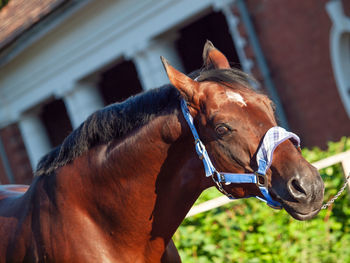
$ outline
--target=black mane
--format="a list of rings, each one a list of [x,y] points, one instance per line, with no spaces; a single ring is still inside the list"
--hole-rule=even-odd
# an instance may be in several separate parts
[[[166,85],[165,86],[145,92],[130,98],[121,103],[112,104],[94,113],[67,137],[60,146],[56,147],[41,159],[38,164],[35,172],[35,176],[46,175],[53,173],[57,169],[71,162],[88,150],[95,146],[106,143],[114,139],[121,138],[136,129],[146,124],[157,116],[170,113],[179,107],[180,94],[172,85]],[[241,71],[236,69],[225,69],[223,70],[215,69],[201,71],[197,81],[212,81],[231,84],[239,84],[249,88],[251,79],[248,75]],[[190,76],[194,78],[198,76],[198,72]]]
[[[115,103],[95,112],[66,138],[61,145],[55,148],[46,155],[39,161],[35,174],[37,176],[50,174],[58,168],[67,164],[89,149],[100,144],[108,143],[111,140],[125,136],[133,130],[141,127],[156,117],[162,114],[166,114],[178,107],[180,95],[178,91],[169,84],[160,88],[151,90],[137,95],[130,98],[121,103]]]

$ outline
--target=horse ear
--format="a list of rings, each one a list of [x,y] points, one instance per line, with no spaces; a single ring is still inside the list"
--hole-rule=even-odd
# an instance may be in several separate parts
[[[198,82],[197,82],[193,80],[170,65],[168,61],[163,57],[161,55],[161,59],[169,79],[172,85],[176,87],[180,92],[187,102],[194,104],[194,99],[195,95],[198,91],[199,86]]]
[[[229,63],[225,55],[217,49],[214,46],[211,41],[207,40],[204,47],[203,52],[203,60],[205,68],[210,69],[214,68],[217,69],[229,69],[230,67]]]

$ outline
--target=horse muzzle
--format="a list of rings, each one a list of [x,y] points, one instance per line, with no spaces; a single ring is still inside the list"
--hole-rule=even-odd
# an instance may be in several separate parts
[[[324,184],[322,179],[318,172],[314,167],[310,165],[309,169],[305,169],[308,171],[302,174],[300,173],[296,173],[286,182],[285,187],[284,196],[276,196],[276,198],[282,205],[285,210],[293,217],[298,220],[308,220],[316,216],[321,209],[323,201],[324,195]]]

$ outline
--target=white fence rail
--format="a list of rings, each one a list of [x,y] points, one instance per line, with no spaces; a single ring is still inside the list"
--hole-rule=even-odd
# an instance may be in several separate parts
[[[313,163],[311,164],[314,166],[319,170],[333,165],[339,163],[341,163],[344,173],[344,175],[348,175],[350,172],[350,150],[345,152],[329,157]],[[221,197],[216,198],[202,203],[191,208],[191,209],[186,216],[187,217],[188,217],[207,211],[221,206],[234,201],[229,199],[225,196],[221,196]],[[350,189],[350,184],[349,187]]]

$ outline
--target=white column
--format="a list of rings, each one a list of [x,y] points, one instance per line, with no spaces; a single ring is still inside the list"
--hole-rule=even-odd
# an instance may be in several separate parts
[[[183,66],[181,60],[178,55],[175,45],[175,37],[170,36],[159,39],[155,39],[148,42],[141,46],[135,47],[128,52],[127,56],[134,61],[140,80],[144,90],[155,88],[165,84],[170,83],[168,79],[161,61],[160,56],[164,57],[169,61],[172,66],[181,71],[183,71]]]
[[[30,161],[33,170],[35,169],[38,162],[42,156],[49,152],[52,146],[50,142],[45,128],[41,120],[36,112],[27,113],[22,115],[19,122],[19,126],[23,139]]]
[[[330,32],[330,52],[333,71],[339,94],[342,101],[345,109],[349,118],[350,118],[350,74],[350,17],[346,16],[343,6],[342,1],[329,1],[326,5],[326,9],[332,21],[333,25]]]
[[[78,83],[74,88],[68,91],[63,94],[63,99],[70,119],[72,124],[73,128],[77,128],[82,122],[86,120],[86,118],[94,112],[104,107],[103,100],[96,86],[92,83]]]

